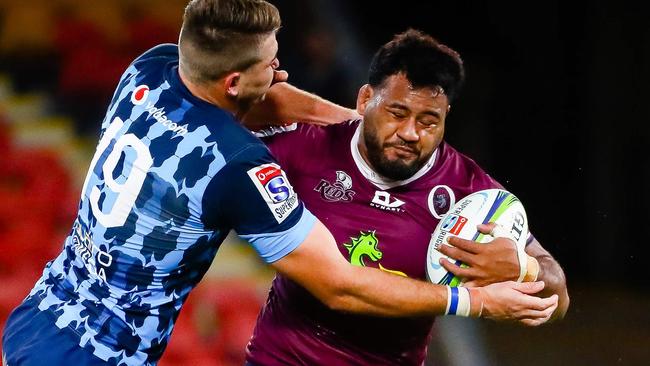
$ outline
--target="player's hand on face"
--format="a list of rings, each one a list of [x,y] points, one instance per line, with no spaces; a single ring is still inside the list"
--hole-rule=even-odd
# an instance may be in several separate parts
[[[281,82],[286,82],[288,79],[288,72],[284,70],[274,70],[274,73],[271,85]]]
[[[527,326],[537,326],[545,323],[548,321],[558,305],[558,297],[556,294],[546,298],[540,298],[533,295],[541,291],[544,287],[544,281],[521,283],[511,281],[492,284],[484,287],[478,288],[481,292],[483,304],[483,308],[482,317],[494,320],[503,321],[514,321]]]
[[[441,245],[438,250],[445,255],[467,264],[470,268],[463,268],[444,258],[440,258],[440,264],[448,271],[462,278],[465,286],[469,287],[484,286],[489,284],[517,279],[519,275],[519,263],[515,244],[511,239],[499,237],[488,243],[480,243],[455,237],[449,237],[449,245]],[[495,225],[491,223],[486,225],[478,225],[479,231],[485,234],[489,234]]]

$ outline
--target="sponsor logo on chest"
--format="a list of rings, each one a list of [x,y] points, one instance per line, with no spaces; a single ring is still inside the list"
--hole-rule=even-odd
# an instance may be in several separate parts
[[[148,118],[153,117],[156,121],[158,123],[166,127],[169,131],[173,131],[177,135],[183,136],[188,133],[187,124],[180,126],[175,122],[169,119],[166,115],[165,108],[163,107],[158,108],[152,103],[148,103],[145,109],[148,114]]]
[[[328,202],[351,202],[356,192],[352,190],[352,179],[348,174],[342,171],[336,171],[336,181],[332,183],[322,178],[313,190],[319,192],[322,199]]]
[[[178,136],[185,136],[188,132],[188,123],[182,126],[167,117],[164,107],[157,108],[154,102],[149,101],[145,107],[145,110],[148,114],[147,118],[153,118],[158,123],[162,125],[170,131],[174,132]],[[138,85],[133,91],[131,95],[131,102],[136,106],[144,105],[144,103],[148,100],[150,89],[147,85]]]
[[[404,212],[404,209],[402,207],[405,203],[405,202],[394,197],[391,197],[390,193],[383,191],[376,191],[373,199],[370,204],[371,207],[374,207],[382,210],[396,212]]]

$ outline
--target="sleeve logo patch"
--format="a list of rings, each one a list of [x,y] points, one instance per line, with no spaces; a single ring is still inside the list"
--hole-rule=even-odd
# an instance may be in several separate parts
[[[264,164],[251,169],[247,173],[276,219],[277,223],[282,223],[298,205],[298,199],[285,174],[277,164]]]

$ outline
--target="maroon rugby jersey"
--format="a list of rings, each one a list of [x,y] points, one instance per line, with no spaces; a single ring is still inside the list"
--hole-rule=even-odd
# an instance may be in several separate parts
[[[312,213],[319,218],[332,233],[342,255],[353,264],[379,268],[413,278],[425,279],[425,261],[430,237],[441,217],[458,200],[477,190],[501,187],[473,161],[443,142],[427,164],[411,178],[402,182],[386,181],[372,171],[359,154],[357,144],[362,126],[356,121],[327,127],[300,124],[296,130],[267,138],[267,144],[288,175],[293,186]],[[266,303],[260,314],[251,340],[247,348],[247,361],[260,366],[287,365],[421,365],[425,359],[433,318],[406,318],[396,319],[348,314],[330,310],[295,282],[278,274],[274,280]]]

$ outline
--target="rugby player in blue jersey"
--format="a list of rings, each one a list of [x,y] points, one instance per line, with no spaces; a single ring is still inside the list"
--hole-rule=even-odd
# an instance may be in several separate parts
[[[330,308],[343,311],[385,316],[433,316],[457,311],[459,315],[518,321],[531,326],[545,322],[557,306],[557,296],[542,299],[531,295],[543,289],[543,283],[520,284],[508,282],[467,290],[453,299],[445,286],[435,285],[349,264],[340,254],[330,233],[303,205],[265,145],[237,121],[251,106],[263,99],[271,84],[287,76],[278,72],[276,32],[281,22],[276,8],[263,0],[192,0],[186,8],[178,45],[159,45],[136,58],[121,77],[101,128],[101,136],[82,189],[78,213],[59,256],[46,265],[42,275],[21,305],[12,312],[5,327],[2,344],[3,365],[155,365],[163,353],[180,310],[191,289],[200,281],[230,229],[252,244],[261,258],[287,277],[304,287]],[[308,98],[325,109],[329,104],[295,90],[294,107],[283,119],[311,120]],[[333,114],[333,122],[347,117]]]

